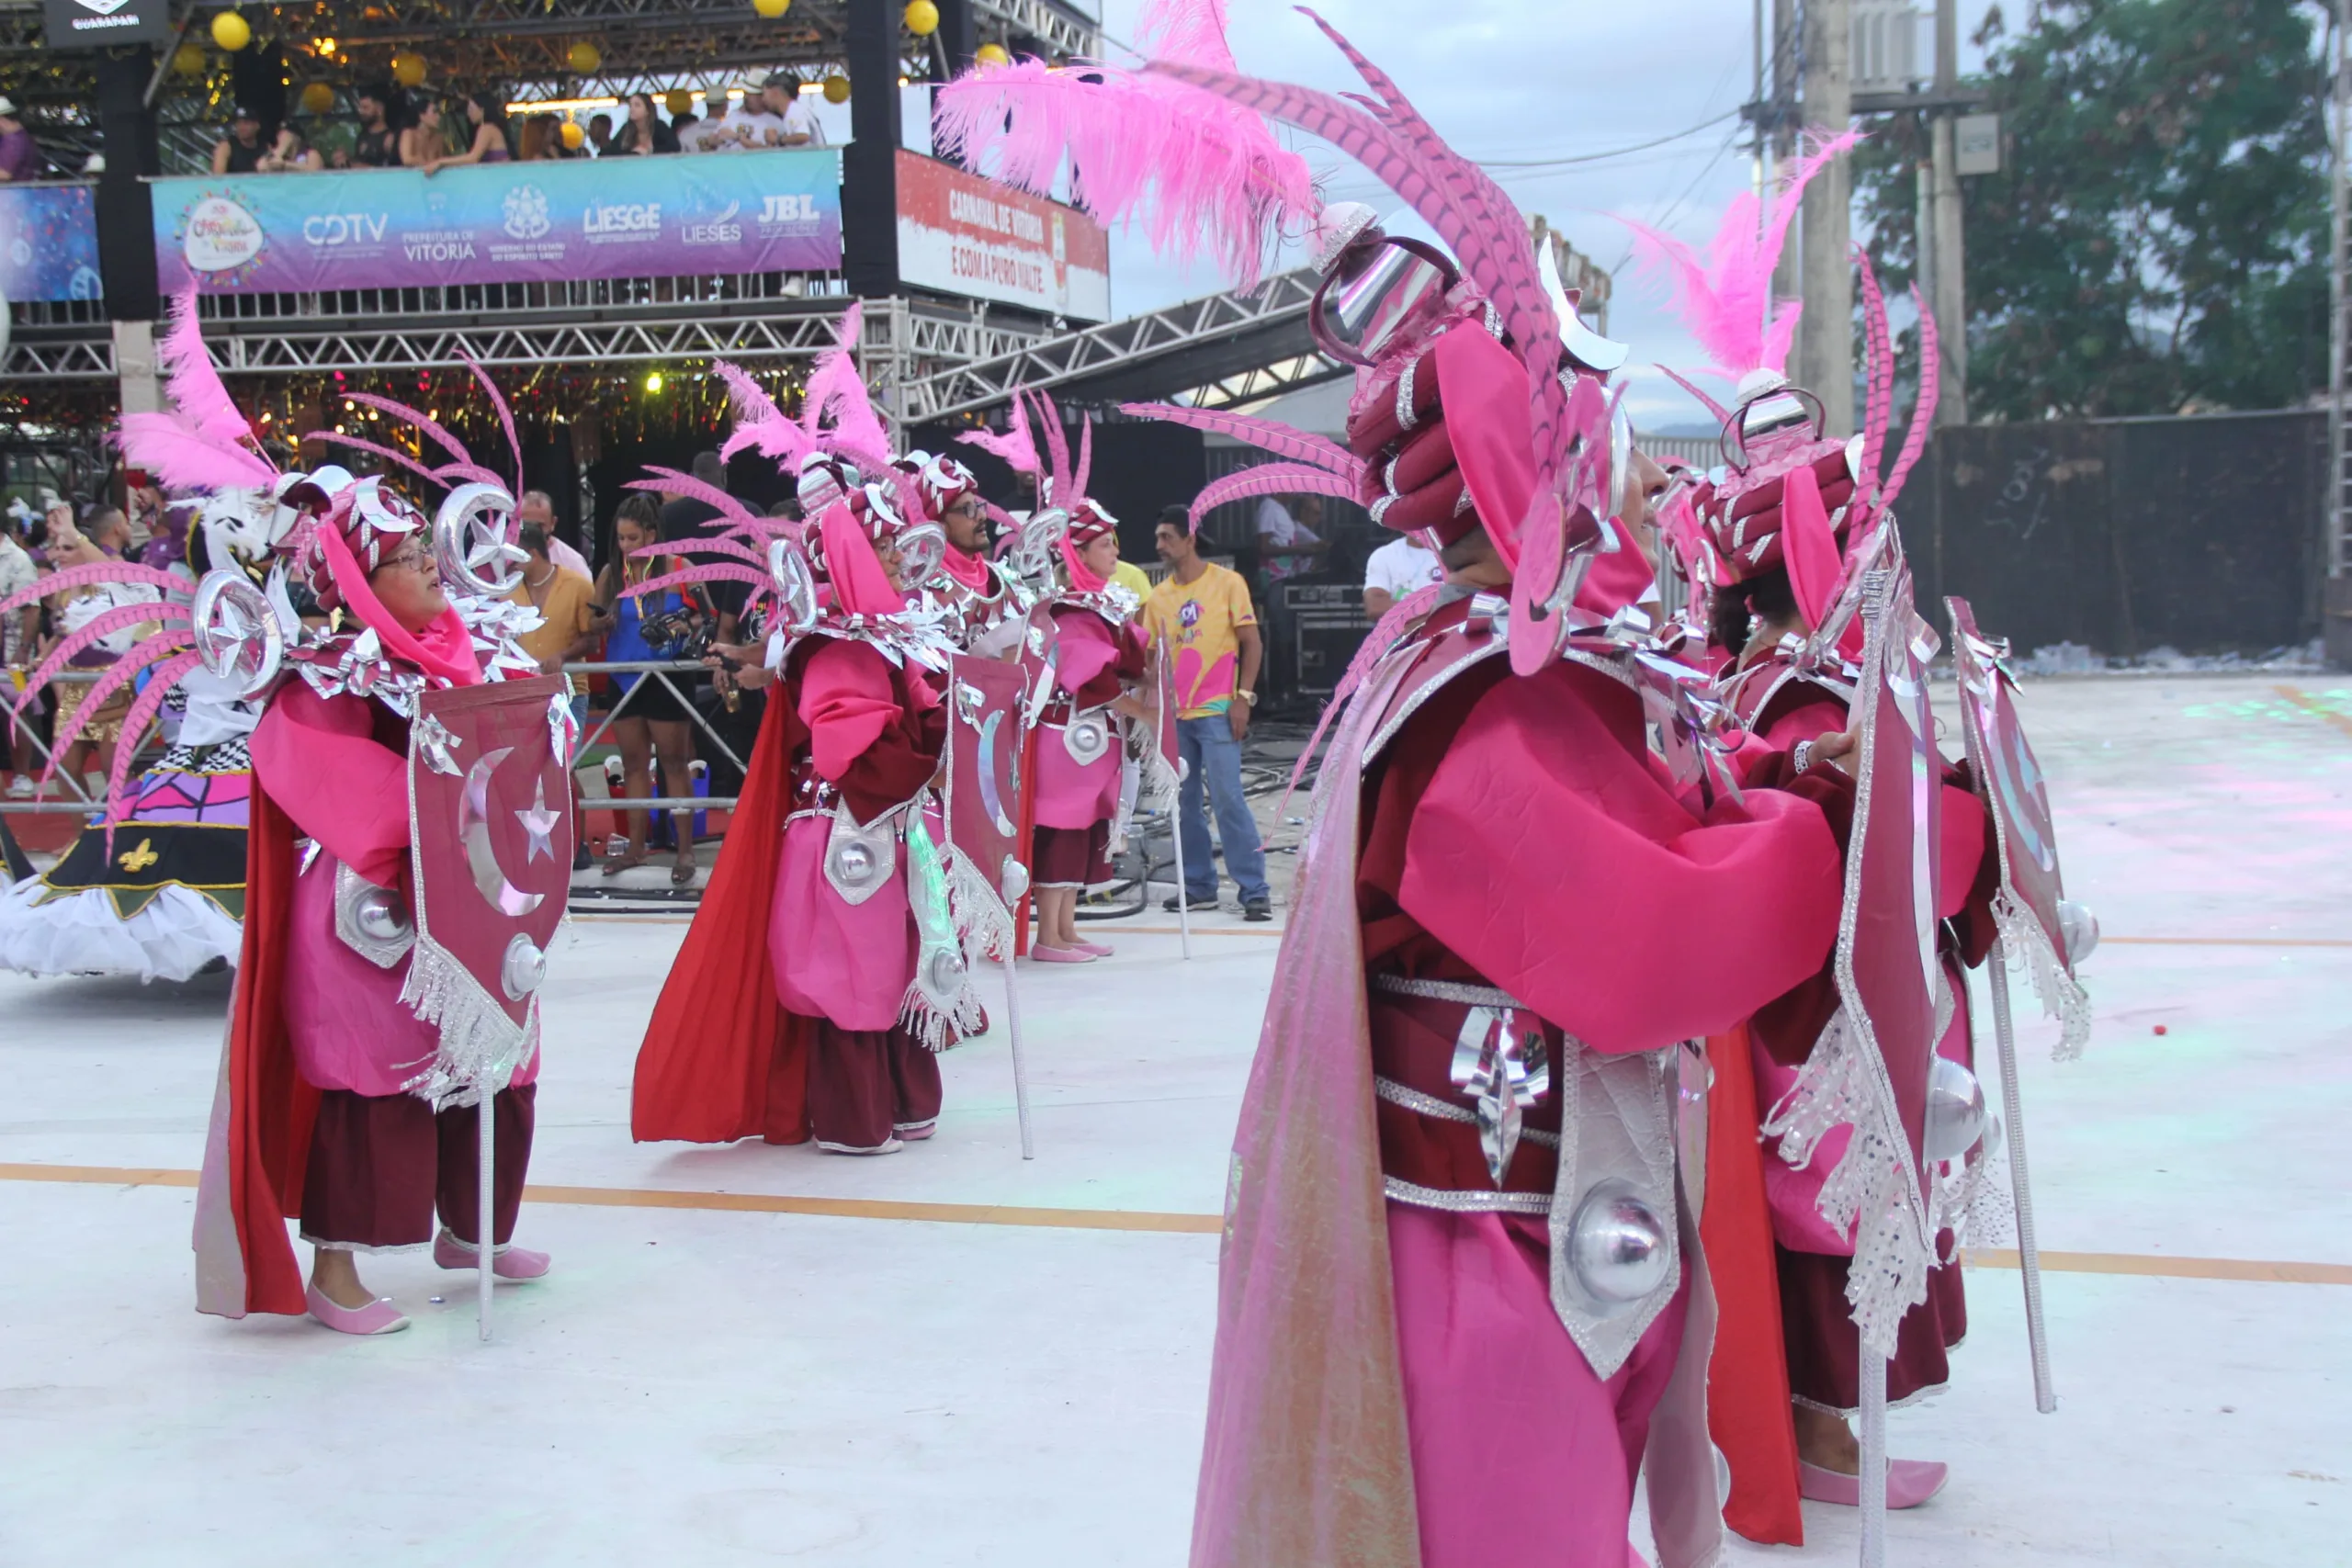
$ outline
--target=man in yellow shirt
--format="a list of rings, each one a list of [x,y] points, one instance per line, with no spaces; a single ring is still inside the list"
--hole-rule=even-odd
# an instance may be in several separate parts
[[[1111,581],[1126,589],[1135,595],[1139,603],[1148,602],[1153,592],[1153,587],[1144,569],[1121,559],[1114,567],[1110,578]]]
[[[1227,867],[1240,891],[1245,919],[1257,923],[1272,918],[1262,843],[1242,784],[1240,753],[1254,704],[1262,649],[1247,584],[1238,574],[1201,558],[1183,507],[1163,509],[1156,532],[1157,551],[1171,570],[1146,602],[1146,625],[1153,639],[1171,658],[1170,679],[1178,713],[1177,731],[1185,771],[1177,812],[1184,855],[1186,908],[1216,908],[1217,877],[1204,805],[1204,789],[1214,808]]]

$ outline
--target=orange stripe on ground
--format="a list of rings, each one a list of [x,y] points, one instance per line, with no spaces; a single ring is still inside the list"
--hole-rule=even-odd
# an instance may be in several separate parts
[[[574,1206],[796,1214],[822,1217],[1157,1234],[1218,1235],[1223,1221],[1216,1214],[908,1201],[734,1192],[533,1184],[526,1192],[532,1201]],[[2040,1259],[2047,1272],[2352,1286],[2352,1265],[2045,1250]],[[0,1181],[194,1189],[198,1173],[181,1169],[0,1163]],[[1971,1248],[1966,1261],[1973,1267],[2011,1269],[2020,1267],[2016,1250]]]
[[[2352,1285],[2352,1265],[2100,1253],[2042,1251],[2039,1258],[2044,1272],[2075,1273],[2260,1282]],[[2019,1256],[2015,1249],[1969,1248],[1965,1258],[1970,1266],[2010,1269],[2020,1268]]]
[[[890,1221],[1166,1234],[1219,1234],[1222,1217],[1204,1214],[831,1198],[736,1192],[533,1185],[525,1189],[527,1201],[560,1205],[776,1213]],[[0,1164],[0,1180],[46,1183],[193,1189],[198,1185],[198,1172],[187,1170],[32,1164]]]
[[[2281,684],[2273,687],[2277,694],[2347,735],[2352,735],[2352,718],[2324,705],[2298,688]]]

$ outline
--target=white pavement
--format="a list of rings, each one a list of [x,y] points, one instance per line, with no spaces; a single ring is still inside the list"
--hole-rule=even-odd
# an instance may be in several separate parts
[[[11,1241],[0,1319],[0,1566],[220,1563],[1181,1564],[1205,1388],[1225,1155],[1277,943],[1227,916],[1201,921],[1190,966],[1160,915],[1100,965],[1023,973],[1039,1158],[1020,1160],[1006,1053],[991,1039],[950,1054],[940,1136],[888,1160],[829,1159],[802,1148],[636,1146],[627,1139],[629,1062],[683,920],[583,918],[555,951],[535,1183],[577,1190],[526,1208],[525,1239],[557,1255],[549,1280],[501,1290],[498,1341],[475,1342],[469,1274],[440,1274],[420,1255],[368,1260],[368,1278],[418,1320],[409,1334],[360,1343],[291,1319],[224,1323],[189,1311],[188,1188],[209,1102],[226,985],[0,978],[0,1233]],[[2109,938],[2088,972],[2100,1021],[2085,1061],[2053,1067],[2046,1024],[2026,1026],[2023,1077],[2045,1249],[2077,1256],[2047,1280],[2061,1411],[2033,1413],[2015,1271],[1971,1270],[1972,1335],[1947,1395],[1894,1416],[1896,1451],[1952,1461],[1948,1493],[1894,1523],[1890,1562],[1911,1564],[2314,1564],[2352,1561],[2352,1347],[2341,1130],[2352,1117],[2345,982],[2352,976],[2352,693],[2324,680],[2154,678],[2035,683],[2026,700],[2057,798],[2072,892],[2098,908]],[[1735,1562],[1852,1561],[1852,1518],[1813,1508],[1804,1550],[1733,1547]],[[863,1218],[760,1210],[761,1197],[884,1201]],[[2267,1282],[2212,1260],[2299,1265],[2310,1283]],[[999,1205],[931,1220],[912,1204]]]

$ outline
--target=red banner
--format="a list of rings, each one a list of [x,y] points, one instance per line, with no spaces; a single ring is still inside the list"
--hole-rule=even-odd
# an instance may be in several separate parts
[[[1110,317],[1108,234],[1092,218],[1076,209],[1038,197],[922,154],[900,149],[897,163],[899,275],[907,284],[962,296],[1004,302],[1091,322]]]

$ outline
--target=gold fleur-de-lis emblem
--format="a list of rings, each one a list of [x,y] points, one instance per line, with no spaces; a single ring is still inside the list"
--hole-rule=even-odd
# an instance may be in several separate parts
[[[136,847],[118,857],[120,867],[126,872],[136,874],[157,863],[161,857],[152,847],[152,840],[143,837]]]

